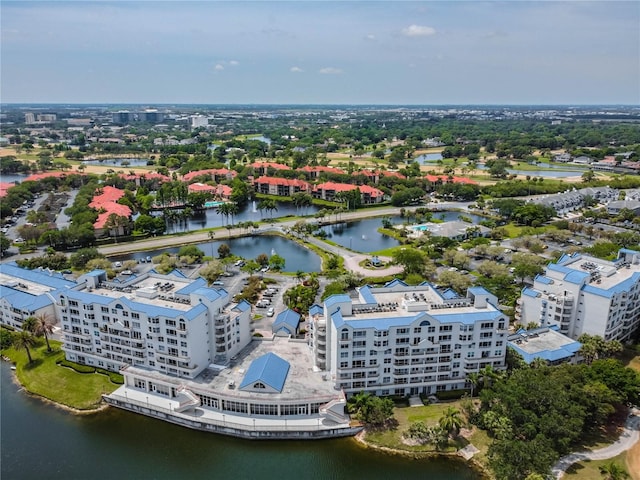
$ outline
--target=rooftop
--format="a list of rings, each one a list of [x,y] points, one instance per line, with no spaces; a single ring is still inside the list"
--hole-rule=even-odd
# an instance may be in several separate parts
[[[572,357],[582,346],[582,344],[560,333],[552,328],[539,328],[531,331],[520,330],[515,334],[508,337],[509,346],[518,352],[528,364],[536,358],[542,358],[549,361],[554,361]]]

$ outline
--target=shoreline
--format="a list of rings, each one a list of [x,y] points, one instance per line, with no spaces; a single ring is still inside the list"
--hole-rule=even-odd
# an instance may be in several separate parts
[[[417,460],[422,460],[430,458],[439,458],[454,459],[459,461],[470,467],[474,471],[480,474],[483,480],[493,480],[494,478],[489,470],[478,461],[472,458],[466,459],[459,455],[457,450],[455,453],[439,452],[414,452],[406,450],[402,450],[378,445],[371,443],[366,440],[366,429],[364,429],[352,437],[359,446],[393,455],[400,456]]]
[[[19,387],[20,391],[31,397],[39,400],[46,404],[48,404],[72,414],[80,416],[94,414],[108,409],[110,407],[101,399],[99,406],[89,409],[79,409],[63,404],[39,394],[38,394],[27,389],[19,380],[15,371],[13,371],[11,377],[14,384]],[[2,360],[12,365],[16,365],[10,360],[6,360],[3,356]]]

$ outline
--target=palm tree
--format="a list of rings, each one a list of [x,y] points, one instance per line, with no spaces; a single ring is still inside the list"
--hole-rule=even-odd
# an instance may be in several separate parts
[[[31,332],[27,330],[22,330],[15,335],[14,340],[14,346],[16,350],[25,350],[27,354],[29,362],[27,363],[32,364],[33,360],[31,356],[30,347],[33,347],[36,343],[35,338]]]
[[[450,435],[457,436],[460,430],[463,425],[463,421],[460,415],[460,411],[450,406],[445,411],[439,421],[440,427]]]
[[[471,397],[473,397],[476,390],[480,382],[480,377],[479,373],[475,372],[474,372],[467,374],[467,382],[471,384]]]
[[[361,391],[350,398],[347,402],[347,409],[349,413],[354,414],[354,416],[358,417],[369,401],[371,394],[367,392]]]
[[[604,465],[599,467],[599,471],[605,480],[621,480],[626,479],[630,477],[626,470],[622,466],[612,461]]]
[[[50,346],[48,335],[53,334],[53,324],[51,320],[51,316],[45,313],[43,313],[35,317],[36,322],[35,323],[33,332],[38,336],[44,336],[47,346],[47,351],[51,352],[52,350]]]

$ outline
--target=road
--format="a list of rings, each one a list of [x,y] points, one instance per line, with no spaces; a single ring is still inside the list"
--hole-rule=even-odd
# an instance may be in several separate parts
[[[630,449],[640,438],[640,411],[634,409],[634,412],[628,417],[623,430],[617,441],[606,447],[592,451],[575,452],[560,459],[552,469],[552,473],[555,479],[560,479],[571,465],[578,462],[588,460],[603,460],[615,457],[625,451]]]

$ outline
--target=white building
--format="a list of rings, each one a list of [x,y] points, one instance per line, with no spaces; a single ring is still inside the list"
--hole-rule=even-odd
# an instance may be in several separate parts
[[[64,348],[67,359],[78,363],[92,365],[116,371],[127,365],[147,368],[178,377],[194,378],[211,363],[226,363],[251,341],[250,324],[250,305],[245,302],[230,305],[227,291],[208,288],[205,279],[190,280],[177,273],[162,275],[153,272],[130,278],[125,282],[108,282],[104,271],[96,270],[80,277],[77,289],[59,293],[57,297],[57,309],[64,333]]]
[[[194,115],[189,117],[190,119],[190,124],[193,129],[201,127],[207,127],[208,125],[208,117],[207,117],[203,115]]]
[[[358,289],[357,299],[346,295],[334,295],[326,299],[324,307],[314,306],[310,309],[310,340],[315,356],[316,367],[329,372],[336,387],[350,394],[362,391],[369,391],[377,395],[413,395],[468,388],[467,375],[488,365],[496,369],[504,368],[509,319],[496,308],[497,298],[480,287],[470,288],[466,298],[461,298],[450,290],[441,293],[430,284],[409,286],[398,279],[382,287],[376,288],[365,286]]]
[[[640,324],[640,252],[624,249],[619,251],[617,260],[610,262],[582,254],[564,255],[556,262],[548,265],[544,275],[539,275],[535,278],[533,287],[524,289],[516,307],[516,317],[523,326],[533,322],[543,326],[558,326],[561,333],[575,339],[584,333],[601,336],[606,340],[618,340],[624,342],[630,340]]]
[[[60,273],[44,270],[29,270],[21,268],[13,263],[0,264],[0,324],[12,327],[21,330],[23,321],[30,317],[45,315],[52,321],[56,320],[55,299],[57,292],[64,291],[76,286],[75,282],[68,281]]]

